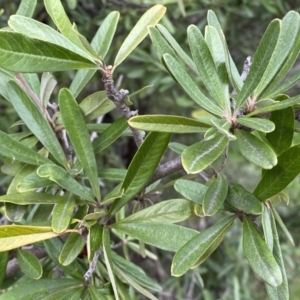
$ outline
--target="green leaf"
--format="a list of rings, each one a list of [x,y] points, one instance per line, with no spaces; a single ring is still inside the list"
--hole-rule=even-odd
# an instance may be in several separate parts
[[[278,111],[272,112],[270,119],[276,126],[274,131],[266,135],[266,137],[273,149],[276,151],[277,155],[279,155],[289,148],[292,143],[294,132],[294,123],[295,119],[293,107],[289,107]]]
[[[41,177],[47,178],[50,180],[55,182],[62,187],[79,196],[86,200],[93,202],[95,201],[93,195],[83,186],[77,181],[66,171],[62,168],[58,166],[54,165],[47,164],[40,166],[37,170],[37,174]]]
[[[100,202],[100,187],[98,179],[97,164],[94,153],[92,143],[91,145],[90,136],[85,123],[84,118],[80,109],[76,101],[71,93],[68,89],[65,88],[59,91],[59,103],[61,115],[64,125],[75,152],[83,167],[83,169],[88,178],[95,196]]]
[[[256,275],[271,286],[275,287],[279,286],[282,282],[282,276],[280,268],[274,257],[272,253],[269,249],[260,233],[256,227],[251,220],[247,217],[245,217],[243,223],[243,248],[244,254],[248,261],[250,266]]]
[[[127,171],[126,169],[110,168],[104,168],[98,171],[99,178],[105,179],[118,181],[122,181],[123,180],[125,176]]]
[[[278,162],[276,166],[272,169],[264,172],[261,180],[257,186],[253,193],[262,201],[272,197],[284,189],[300,172],[300,166],[299,162],[300,154],[300,145],[296,145],[283,152],[278,158]]]
[[[95,35],[91,43],[91,46],[101,59],[104,59],[109,49],[114,36],[115,31],[118,23],[119,17],[119,12],[114,11],[109,13],[102,23]],[[76,99],[78,95],[82,90],[95,73],[97,70],[78,70],[70,86],[70,90],[73,94]]]
[[[298,13],[294,11],[289,11],[285,16],[282,21],[282,26],[276,47],[274,48],[273,53],[268,65],[264,64],[265,71],[261,79],[259,85],[255,89],[254,94],[257,95],[261,93],[264,89],[272,80],[276,75],[276,74],[280,69],[288,56],[293,49],[292,48],[297,37],[299,33],[300,18]]]
[[[275,103],[266,107],[259,108],[248,114],[247,113],[247,117],[268,112],[277,111],[277,110],[281,110],[294,105],[298,103],[300,103],[300,95],[293,97],[286,100]]]
[[[58,236],[58,234],[54,232],[51,227],[28,226],[18,225],[4,225],[0,227],[0,251],[7,251],[40,241],[52,238]]]
[[[31,253],[21,249],[20,248],[17,252],[17,258],[21,271],[27,276],[33,279],[39,279],[42,275],[42,267],[37,257]]]
[[[1,196],[0,197],[0,202],[8,203],[12,203],[20,205],[39,204],[51,204],[64,203],[66,200],[65,196],[52,195],[48,194],[33,192],[26,192],[22,193],[13,193]]]
[[[271,121],[266,119],[258,118],[253,118],[241,117],[243,118],[238,118],[237,121],[238,123],[253,129],[263,132],[270,132],[274,131],[275,127],[275,124]]]
[[[203,201],[203,211],[206,216],[210,216],[215,214],[221,207],[226,198],[228,189],[227,179],[226,178],[222,173],[218,173],[217,178],[208,188],[204,196]]]
[[[20,193],[28,192],[30,191],[34,191],[39,188],[45,188],[52,185],[54,183],[53,182],[47,179],[39,177],[36,172],[34,172],[26,176],[18,183],[17,190]]]
[[[68,165],[64,152],[54,132],[49,123],[44,116],[41,111],[33,101],[21,88],[16,82],[10,81],[7,85],[7,87],[10,91],[10,99],[15,109],[18,113],[24,122],[27,126],[39,140],[49,151],[55,158],[56,160],[64,166]]]
[[[127,121],[125,117],[122,117],[117,120],[113,123],[94,141],[93,145],[95,153],[99,153],[100,152],[106,148],[119,138],[125,131],[128,127]]]
[[[143,143],[139,148],[131,162],[128,168],[128,170],[121,187],[124,191],[124,195],[119,199],[115,200],[109,211],[109,216],[111,216],[116,212],[134,197],[143,189],[154,173],[167,146],[169,141],[170,135],[166,133],[159,133],[151,132],[146,138]]]
[[[14,73],[12,72],[10,72],[1,68],[0,69],[0,95],[2,95],[6,100],[10,102],[9,95],[8,90],[7,92],[6,86],[7,82],[14,78]]]
[[[107,97],[106,91],[98,91],[86,97],[79,105],[84,115],[87,120],[92,120],[97,118],[100,116],[104,115],[112,110],[116,107],[114,103]]]
[[[152,43],[153,46],[157,56],[158,56],[158,58],[162,63],[163,58],[163,54],[167,53],[174,57],[176,57],[176,54],[172,47],[169,44],[164,38],[156,27],[152,26],[149,26],[148,29],[149,33]]]
[[[7,265],[9,258],[9,252],[7,251],[3,252],[0,252],[0,287],[2,287],[3,281],[4,280],[7,267]]]
[[[129,119],[128,123],[131,127],[147,131],[177,133],[188,133],[205,132],[210,125],[205,124],[193,119],[178,116],[166,115],[144,115],[142,116],[135,116]]]
[[[208,187],[206,185],[200,184],[200,183],[184,179],[180,179],[175,182],[174,187],[176,191],[186,198],[192,201],[197,204],[202,204],[204,195],[207,191]]]
[[[272,204],[273,203],[270,203],[271,211],[272,209],[272,214],[275,219],[286,236],[290,243],[294,246],[295,246],[295,243],[293,238],[289,231],[282,220],[280,216]]]
[[[108,229],[106,228],[104,228],[103,233],[103,239],[102,237],[103,243],[103,250],[105,262],[110,280],[114,293],[115,299],[118,300],[119,300],[118,287],[117,287],[115,278],[114,271],[112,268],[112,254],[110,242],[110,234]]]
[[[41,98],[43,108],[46,108],[52,94],[57,83],[56,79],[54,77],[51,73],[47,72],[48,73],[43,73],[41,79],[40,96],[40,100]]]
[[[72,194],[69,194],[67,198],[64,202],[61,201],[56,204],[54,208],[52,218],[51,225],[53,229],[53,231],[57,233],[61,233],[65,231],[68,227],[71,220],[72,216],[75,206],[76,203],[74,198]]]
[[[172,223],[176,223],[181,222],[189,218],[193,215],[193,204],[191,201],[183,199],[174,199],[170,200],[163,201],[140,211],[133,214],[121,220],[119,223],[146,222],[157,222]]]
[[[148,33],[147,27],[152,25],[156,25],[165,13],[167,7],[157,4],[146,11],[133,28],[121,46],[116,56],[114,63],[114,69],[140,44],[140,42],[144,39]]]
[[[88,60],[92,63],[94,63],[94,58],[90,55],[75,45],[71,42],[65,37],[49,26],[37,21],[30,18],[25,17],[16,15],[10,17],[8,22],[9,26],[15,31],[29,38],[36,39],[65,48],[66,49],[77,54],[82,57]]]
[[[236,100],[236,109],[240,108],[246,100],[254,91],[259,85],[263,76],[264,76],[266,69],[270,62],[276,46],[280,34],[281,26],[281,21],[275,18],[270,24],[264,34],[262,38],[254,56],[250,71],[238,96]]]
[[[61,278],[55,279],[43,279],[36,281],[31,281],[29,285],[28,282],[18,285],[0,296],[0,300],[25,299],[33,299],[37,300],[48,299],[59,299],[60,296],[70,291],[75,289],[82,288],[83,286],[82,280],[76,280],[68,278]]]
[[[188,146],[180,143],[174,142],[172,142],[168,144],[169,149],[170,149],[176,153],[178,154],[182,154],[182,153],[187,147]]]
[[[275,153],[270,146],[263,142],[255,136],[250,133],[243,130],[237,130],[233,131],[237,137],[237,144],[239,149],[243,156],[253,163],[265,169],[270,169],[274,167],[277,163],[277,158]]]
[[[87,289],[89,292],[89,294],[91,298],[91,300],[107,300],[107,298],[103,293],[102,294],[100,290],[95,288],[94,286],[90,285],[89,286]]]
[[[160,24],[157,24],[156,27],[164,37],[167,41],[172,47],[177,54],[197,75],[198,73],[195,63],[193,61],[186,53],[181,47],[175,39],[165,27]]]
[[[85,51],[85,49],[80,39],[73,28],[72,24],[69,19],[66,13],[61,2],[59,1],[44,0],[44,4],[47,11],[53,21],[61,33],[74,44],[80,48]]]
[[[233,208],[238,211],[242,211],[249,214],[259,215],[261,214],[263,210],[263,206],[261,202],[252,194],[249,192],[242,186],[238,184],[231,184],[228,190],[228,194],[226,200],[225,205],[228,204]]]
[[[16,32],[0,31],[0,54],[2,58],[0,63],[0,67],[11,71],[24,73],[61,71],[85,68],[97,68],[96,64],[74,52],[57,45],[44,41],[27,37],[19,33]]]
[[[139,240],[144,243],[149,244],[161,249],[174,252],[178,251],[184,244],[195,236],[198,232],[194,230],[184,227],[173,224],[167,223],[155,222],[143,222],[121,223],[117,223],[113,224],[113,228],[120,232],[128,235]]]
[[[159,292],[163,291],[162,290],[161,286],[152,279],[146,275],[146,274],[142,268],[118,255],[113,252],[112,253],[112,257],[113,263],[133,280],[139,284],[145,287],[153,290]]]
[[[228,139],[224,135],[218,134],[213,138],[209,140],[205,140],[194,144],[188,147],[183,151],[182,156],[182,164],[187,173],[191,173],[193,174],[197,173],[201,171],[207,167],[220,156],[225,149],[228,143]]]
[[[169,54],[163,55],[164,61],[168,68],[169,72],[173,75],[175,79],[178,83],[191,98],[193,100],[199,105],[208,111],[214,114],[221,116],[224,114],[223,110],[212,101],[203,94],[198,87],[179,62]]]
[[[270,208],[265,204],[263,207],[262,219],[262,223],[264,235],[264,238],[268,247],[271,252],[273,252],[273,243],[274,245],[273,233],[271,223],[271,217]]]
[[[36,7],[37,1],[35,0],[22,0],[20,4],[16,13],[18,15],[22,15],[28,17],[32,17]]]
[[[224,237],[224,235],[230,228],[234,222],[235,216],[230,216],[200,233],[199,233],[185,244],[175,255],[173,259],[171,268],[171,272],[173,276],[181,276],[194,266],[199,259],[214,243],[217,239],[218,241],[218,246],[222,240],[218,239],[220,236]]]
[[[0,148],[0,154],[5,157],[8,157],[14,160],[33,165],[38,165],[46,163],[51,163],[51,161],[37,152],[25,146],[20,142],[14,139],[9,135],[1,131],[0,132],[0,141],[1,139]]]
[[[266,285],[266,289],[270,300],[278,300],[289,299],[289,297],[288,282],[285,268],[282,254],[281,250],[280,243],[274,218],[274,217],[271,213],[270,216],[271,218],[272,236],[274,240],[273,254],[281,270],[282,276],[282,284],[279,286],[275,288],[267,284]]]
[[[101,245],[103,233],[103,226],[100,224],[97,223],[92,226],[91,226],[88,238],[88,241],[90,245],[90,249],[93,251],[97,251]]]
[[[59,261],[62,265],[66,266],[73,262],[78,256],[82,250],[83,246],[85,245],[85,241],[83,237],[79,234],[75,233],[70,233],[67,238],[64,244],[59,257]]]
[[[223,87],[220,79],[211,53],[208,46],[205,41],[199,29],[194,25],[190,25],[187,31],[189,43],[193,58],[195,62],[199,73],[204,84],[212,97],[223,110],[225,115],[229,115],[231,114],[228,85],[226,91]]]

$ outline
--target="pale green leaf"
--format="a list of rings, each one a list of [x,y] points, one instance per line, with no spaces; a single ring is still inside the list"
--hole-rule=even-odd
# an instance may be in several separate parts
[[[120,64],[140,43],[144,39],[148,33],[148,29],[147,27],[152,25],[156,25],[165,13],[166,8],[160,4],[157,4],[146,11],[133,28],[121,46],[116,56],[114,63],[114,68]]]
[[[265,239],[267,245],[271,252],[273,252],[273,247],[274,243],[272,227],[271,222],[271,215],[270,208],[265,204],[263,207],[262,219],[262,223],[264,235],[264,239]]]
[[[83,115],[76,101],[71,93],[68,89],[65,88],[59,91],[59,103],[61,115],[64,125],[75,152],[83,167],[83,169],[88,178],[91,185],[93,191],[97,199],[100,200],[100,187],[98,179],[97,164],[94,153],[92,143],[91,145],[90,136],[85,123]]]
[[[16,13],[18,15],[20,15],[28,17],[32,17],[36,7],[37,1],[35,0],[22,0],[20,4]]]
[[[250,118],[245,117],[241,118],[238,118],[237,121],[238,123],[253,129],[263,132],[270,132],[274,131],[275,127],[275,124],[271,121],[266,119],[258,118]]]
[[[205,140],[194,144],[188,147],[183,151],[182,156],[182,164],[187,173],[191,173],[193,174],[197,173],[201,171],[207,167],[220,156],[225,149],[228,143],[228,138],[222,135],[218,134],[213,138],[209,140]]]
[[[56,79],[54,77],[51,73],[47,72],[48,73],[43,73],[41,78],[40,95],[40,99],[42,102],[42,107],[46,109],[51,96],[57,83]]]

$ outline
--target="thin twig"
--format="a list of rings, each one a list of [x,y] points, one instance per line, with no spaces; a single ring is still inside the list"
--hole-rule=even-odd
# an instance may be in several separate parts
[[[128,120],[133,116],[137,114],[137,111],[133,112],[129,108],[125,102],[126,98],[130,91],[121,89],[120,91],[117,91],[114,85],[114,81],[112,75],[112,66],[105,66],[105,71],[103,75],[103,79],[104,85],[107,95],[108,98],[113,101],[113,102],[118,108],[122,114]],[[142,144],[143,140],[143,138],[140,130],[130,127],[136,144],[138,147]]]
[[[94,256],[91,262],[90,262],[88,271],[86,272],[84,276],[84,280],[87,281],[91,278],[92,274],[95,272],[98,260],[99,257],[101,253],[101,249],[99,248],[94,254]]]
[[[243,66],[243,70],[241,74],[241,78],[243,82],[245,81],[250,71],[250,68],[252,64],[251,57],[252,56],[248,56],[245,61]]]

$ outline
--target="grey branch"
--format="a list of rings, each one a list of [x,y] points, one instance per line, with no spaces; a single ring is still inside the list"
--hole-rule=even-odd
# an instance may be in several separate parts
[[[245,61],[244,63],[243,70],[241,76],[242,81],[245,81],[249,73],[251,65],[252,65],[251,56],[248,56]]]
[[[86,272],[84,276],[84,280],[87,281],[91,278],[92,274],[95,272],[97,264],[98,259],[101,253],[101,251],[99,248],[94,254],[94,256],[91,262],[90,262],[88,271]]]
[[[114,81],[112,75],[112,66],[107,66],[103,75],[103,79],[104,85],[107,95],[107,96],[117,107],[120,111],[126,118],[128,120],[137,113],[132,111],[131,111],[125,102],[125,100],[130,91],[121,89],[120,91],[115,90]],[[143,140],[143,139],[142,135],[140,131],[134,128],[130,127],[131,131],[132,131],[135,142],[138,147],[142,144]]]

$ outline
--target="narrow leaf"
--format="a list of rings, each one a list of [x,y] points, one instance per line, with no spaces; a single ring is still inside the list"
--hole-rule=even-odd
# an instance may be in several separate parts
[[[110,239],[109,230],[106,228],[104,228],[103,233],[103,249],[105,262],[110,280],[114,293],[115,299],[117,300],[121,299],[119,297],[118,289],[116,283],[114,272],[114,271],[112,268],[112,254],[111,250]]]
[[[272,169],[264,172],[261,180],[255,189],[254,194],[262,201],[263,201],[275,195],[284,189],[300,172],[299,157],[300,159],[300,145],[296,145],[283,152],[278,158],[278,162],[276,166]]]
[[[20,248],[17,252],[17,258],[21,271],[27,276],[33,279],[39,279],[42,275],[42,267],[37,257],[31,253],[21,249]]]
[[[5,225],[0,227],[0,251],[7,251],[40,241],[52,238],[58,236],[58,234],[54,232],[51,227],[26,226],[22,225]]]
[[[83,246],[85,245],[85,241],[83,237],[79,234],[75,233],[70,233],[67,238],[62,249],[59,257],[59,261],[62,265],[66,266],[73,262],[78,256],[82,250]]]
[[[184,179],[180,179],[175,182],[174,186],[175,190],[183,196],[197,204],[202,204],[204,196],[207,191],[208,187],[206,185],[200,184],[200,183]]]
[[[20,4],[16,13],[18,15],[20,15],[28,17],[32,17],[36,7],[37,1],[35,0],[22,0]]]
[[[125,131],[128,127],[127,121],[125,117],[122,117],[117,120],[113,123],[94,141],[93,145],[95,153],[99,153],[100,152],[106,148],[119,138]]]
[[[203,203],[203,211],[205,215],[209,216],[213,215],[219,210],[226,198],[228,189],[228,186],[226,178],[222,173],[218,173],[217,178],[208,188],[204,196]]]
[[[264,235],[264,238],[268,247],[271,252],[273,252],[273,245],[274,243],[273,234],[271,222],[271,216],[270,209],[266,204],[263,206],[262,223]]]
[[[231,216],[227,218],[198,234],[186,243],[175,255],[172,262],[171,271],[172,275],[177,277],[182,275],[188,271],[198,260],[210,247],[218,238],[220,236],[224,236],[224,232],[227,232],[233,223],[236,216]],[[218,244],[220,244],[220,240]]]
[[[253,129],[263,132],[270,132],[274,131],[275,127],[275,124],[271,121],[266,119],[258,118],[250,118],[245,117],[241,118],[238,118],[237,121],[238,123]]]
[[[183,199],[174,199],[170,200],[163,201],[140,211],[133,214],[121,220],[118,224],[122,223],[143,222],[155,222],[176,223],[181,222],[189,218],[193,215],[193,204],[191,201]]]
[[[7,267],[7,265],[9,258],[9,252],[7,251],[3,252],[0,252],[0,287],[2,287],[3,280],[4,280]]]
[[[219,134],[213,138],[209,140],[205,140],[194,144],[188,147],[183,151],[182,156],[182,164],[187,173],[191,173],[193,174],[197,173],[201,171],[207,167],[220,156],[225,149],[228,143],[228,139],[224,136]]]
[[[272,253],[269,249],[262,237],[260,233],[251,220],[246,217],[243,222],[243,250],[246,257],[252,269],[257,276],[270,285],[274,287],[279,286],[282,282],[282,276],[280,268],[274,257]]]
[[[41,111],[36,105],[33,101],[21,88],[16,82],[10,81],[7,86],[10,91],[10,99],[15,109],[18,113],[24,122],[27,126],[39,140],[49,151],[55,158],[58,162],[65,166],[68,164],[63,150],[54,132],[49,123],[44,116]]]
[[[26,176],[18,183],[17,190],[20,194],[21,193],[38,190],[36,189],[40,188],[45,188],[50,186],[54,183],[53,182],[47,179],[39,177],[36,172],[34,172]]]
[[[178,251],[183,245],[195,236],[199,232],[194,230],[184,227],[173,224],[167,223],[155,222],[151,222],[143,222],[121,223],[114,223],[113,228],[117,230],[117,231],[128,235],[139,240],[140,241],[154,246],[161,249],[174,252]]]
[[[270,146],[260,140],[256,137],[250,133],[243,130],[235,130],[234,132],[237,137],[237,144],[242,155],[250,161],[255,164],[265,169],[270,169],[274,167],[277,163],[277,158],[275,153]]]
[[[246,100],[254,91],[258,86],[266,70],[266,66],[268,66],[277,43],[279,36],[281,28],[281,20],[276,19],[271,22],[263,36],[258,47],[256,51],[250,71],[240,92],[236,101],[236,109],[242,106]]]
[[[51,73],[47,72],[48,73],[43,73],[41,78],[40,97],[40,98],[42,102],[43,108],[46,108],[49,100],[52,94],[57,83],[56,79],[54,77]]]
[[[37,169],[37,174],[41,177],[48,178],[48,179],[53,181],[60,185],[60,186],[81,197],[86,200],[94,202],[95,201],[93,195],[83,186],[77,181],[66,171],[58,166],[46,164],[41,166]]]
[[[193,100],[199,105],[208,111],[219,116],[223,116],[223,110],[212,101],[203,94],[189,75],[179,62],[174,58],[168,54],[164,54],[163,57],[166,64],[170,73],[173,75],[175,79],[178,83],[191,98]]]
[[[64,125],[73,147],[75,152],[83,167],[83,169],[88,178],[91,185],[93,191],[97,199],[100,200],[100,186],[98,181],[97,164],[94,153],[92,143],[91,145],[90,136],[85,123],[84,118],[80,109],[76,101],[71,93],[68,89],[65,88],[60,91],[59,96],[59,103],[61,115]]]
[[[186,133],[205,132],[210,125],[205,124],[193,119],[178,116],[164,115],[144,115],[142,116],[136,116],[131,118],[128,122],[131,127],[147,131],[177,133]]]
[[[159,133],[151,132],[147,137],[139,148],[131,162],[128,168],[128,170],[121,187],[124,191],[124,195],[119,199],[114,202],[110,209],[109,214],[111,216],[133,198],[137,194],[143,189],[154,173],[167,146],[169,141],[170,135],[166,133]]]
[[[156,25],[165,13],[166,9],[163,5],[157,4],[144,13],[137,23],[133,28],[121,46],[116,56],[114,63],[114,68],[120,64],[140,43],[144,39],[148,33],[147,27],[152,25]]]

